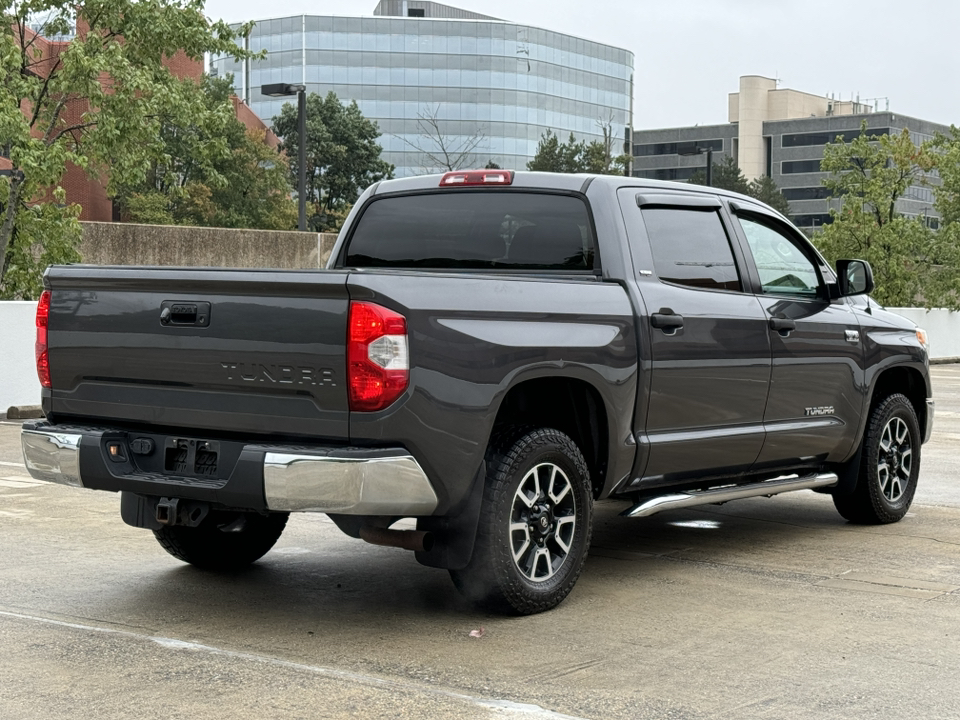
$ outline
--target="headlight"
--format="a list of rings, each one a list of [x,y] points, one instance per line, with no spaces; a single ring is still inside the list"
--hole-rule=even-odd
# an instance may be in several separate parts
[[[929,346],[927,332],[921,328],[916,328],[916,336],[919,342],[924,348],[924,349],[929,350]]]

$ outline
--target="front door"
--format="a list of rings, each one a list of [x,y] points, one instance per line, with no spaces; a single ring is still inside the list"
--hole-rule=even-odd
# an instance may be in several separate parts
[[[770,340],[764,311],[754,293],[745,292],[742,278],[743,256],[715,196],[692,193],[655,194],[621,189],[621,206],[627,223],[637,288],[646,309],[639,332],[647,335],[650,372],[645,418],[638,418],[640,457],[646,457],[645,468],[636,468],[640,485],[666,484],[694,478],[733,475],[747,470],[755,461],[765,438],[762,424],[770,373]]]
[[[862,393],[856,388],[863,383],[863,355],[859,324],[853,309],[843,297],[831,300],[826,281],[831,280],[830,271],[813,252],[807,240],[776,218],[759,212],[751,213],[748,206],[741,204],[734,209],[742,237],[753,260],[760,289],[759,298],[771,327],[768,331],[772,346],[772,375],[764,419],[767,436],[757,462],[757,470],[765,465],[812,464],[825,460],[842,460],[853,444],[862,408]]]

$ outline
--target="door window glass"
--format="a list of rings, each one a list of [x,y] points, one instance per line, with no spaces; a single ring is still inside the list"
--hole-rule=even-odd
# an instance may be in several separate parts
[[[674,208],[648,208],[643,210],[643,216],[658,277],[663,281],[703,289],[741,291],[741,284],[729,241],[717,211],[694,210]]]
[[[772,228],[746,217],[740,217],[739,220],[754,258],[759,274],[763,292],[772,295],[779,294],[817,297],[820,281],[815,265],[801,250],[791,238]]]

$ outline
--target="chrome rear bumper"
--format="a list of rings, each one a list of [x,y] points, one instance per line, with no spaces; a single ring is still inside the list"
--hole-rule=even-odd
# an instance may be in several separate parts
[[[26,468],[33,477],[40,480],[76,487],[83,487],[79,470],[79,447],[82,435],[67,433],[46,432],[23,429],[21,433],[21,443]]]
[[[181,477],[138,467],[129,448],[130,437],[123,431],[67,426],[60,430],[48,424],[21,430],[21,442],[26,468],[35,479],[76,487],[127,492],[147,496],[192,499],[256,511],[311,512],[409,517],[431,515],[438,506],[438,496],[420,465],[404,448],[292,448],[245,445],[228,477]],[[120,464],[106,460],[104,433],[111,443],[122,443],[127,455]]]
[[[438,497],[416,459],[409,455],[363,458],[353,457],[321,456],[268,452],[264,460],[264,490],[268,509],[280,511],[305,511],[360,515],[429,515],[437,508]]]

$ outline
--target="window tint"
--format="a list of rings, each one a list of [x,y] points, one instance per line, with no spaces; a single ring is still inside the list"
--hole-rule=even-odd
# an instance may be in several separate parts
[[[817,296],[820,282],[814,263],[802,252],[792,239],[765,225],[744,216],[739,219],[759,272],[763,293],[768,294],[800,295],[813,297]]]
[[[662,281],[706,289],[741,290],[740,280],[727,236],[717,212],[668,208],[649,208],[643,210],[643,217],[650,243],[656,271]]]
[[[346,265],[356,267],[454,268],[476,269],[529,269],[591,271],[594,263],[594,239],[585,203],[577,197],[510,191],[451,191],[379,199],[370,204],[359,219],[346,251]]]

